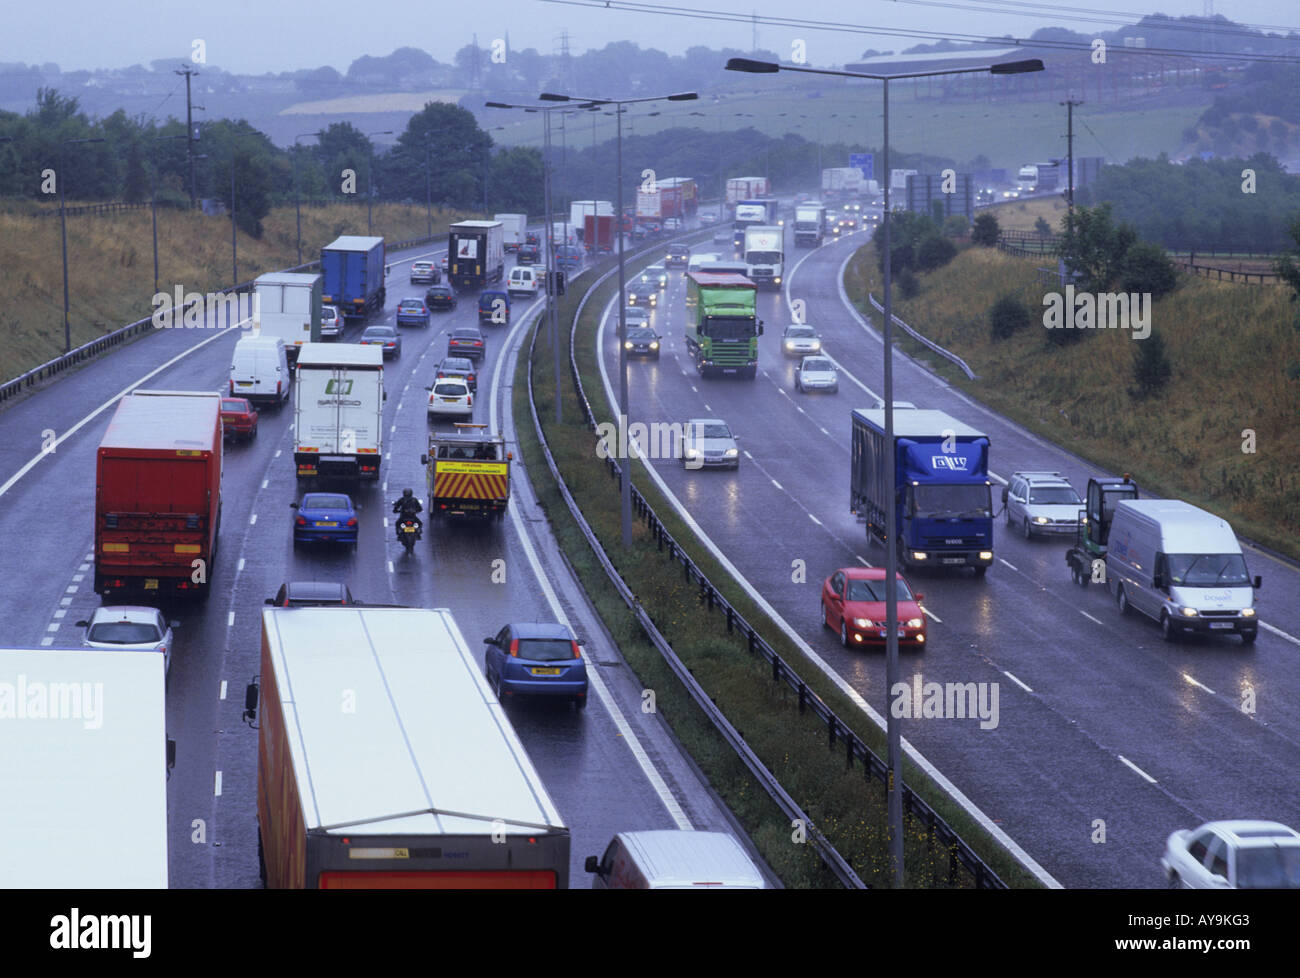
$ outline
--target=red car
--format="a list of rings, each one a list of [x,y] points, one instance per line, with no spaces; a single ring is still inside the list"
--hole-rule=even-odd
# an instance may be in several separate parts
[[[238,435],[249,439],[256,438],[259,414],[246,398],[222,398],[220,409],[220,415],[223,427],[223,436],[229,438]]]
[[[843,646],[884,645],[886,638],[886,577],[884,568],[851,567],[838,570],[824,581],[821,598],[822,620],[825,626],[839,631]],[[901,574],[896,574],[897,614],[900,646],[924,647],[926,639],[926,619],[919,603],[924,596],[913,591]]]

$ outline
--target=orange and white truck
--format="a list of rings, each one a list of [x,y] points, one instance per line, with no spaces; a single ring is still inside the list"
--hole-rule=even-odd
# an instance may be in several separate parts
[[[421,463],[426,466],[427,488],[427,510],[431,517],[462,516],[503,519],[509,501],[511,452],[507,452],[503,436],[488,434],[484,424],[456,423],[454,432],[430,434],[427,454],[421,456]]]

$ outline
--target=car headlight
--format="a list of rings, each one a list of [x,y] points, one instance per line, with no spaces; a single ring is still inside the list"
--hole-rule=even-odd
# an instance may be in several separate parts
[[[788,349],[793,349],[795,345],[794,340],[787,340],[785,343],[785,347]]]
[[[871,619],[863,618],[856,618],[852,620],[855,627],[863,629],[869,629],[875,627]]]
[[[650,349],[658,349],[660,344],[656,341],[650,343]]]
[[[1044,525],[1050,522],[1048,518],[1041,516],[1035,516],[1032,521],[1036,524]]]
[[[734,448],[728,448],[725,453],[726,457],[738,457],[738,449]]]
[[[921,628],[924,622],[922,618],[912,618],[905,621],[905,626],[909,628]]]
[[[691,459],[697,458],[701,456],[700,450],[693,448],[687,448],[684,453],[685,457]]]
[[[630,341],[626,341],[625,344],[625,349],[629,349],[629,350],[633,348],[633,343]]]
[[[812,349],[816,350],[820,350],[821,345],[820,340],[812,340]]]

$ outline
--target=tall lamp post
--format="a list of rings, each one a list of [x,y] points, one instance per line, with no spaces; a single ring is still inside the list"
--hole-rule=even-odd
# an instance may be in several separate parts
[[[618,238],[618,301],[619,317],[618,340],[619,362],[619,424],[626,429],[628,423],[628,364],[626,352],[626,321],[624,239],[621,229],[623,206],[622,118],[625,105],[655,101],[689,101],[698,99],[698,93],[692,92],[628,99],[582,98],[563,94],[544,92],[538,98],[543,101],[566,102],[576,101],[583,103],[583,108],[610,104],[616,108],[617,130],[616,140],[617,152],[617,200],[615,211],[620,223]],[[621,527],[623,548],[630,548],[632,544],[631,509],[631,451],[628,458],[623,460],[621,484]]]
[[[880,74],[801,67],[734,57],[725,64],[727,70],[755,73],[774,73],[786,71],[877,80],[883,82],[883,137],[884,213],[882,218],[884,315],[883,339],[885,436],[887,444],[893,444],[894,434],[892,357],[892,325],[889,152],[889,81],[967,73],[1018,74],[1044,70],[1043,61],[1034,59],[965,68],[884,75]],[[896,888],[904,885],[902,804],[901,725],[892,710],[892,702],[886,704],[889,772],[888,796],[893,882]],[[886,506],[886,601],[887,699],[892,699],[899,672],[897,634],[897,572],[896,507]],[[893,451],[885,453],[885,485],[893,487],[895,480]]]
[[[103,137],[93,137],[89,138],[67,139],[60,142],[59,169],[57,174],[60,202],[60,214],[62,245],[64,316],[65,342],[65,353],[71,352],[70,329],[70,311],[66,231],[66,221],[64,188],[65,176],[64,160],[66,145],[89,143],[102,143],[108,141]]]
[[[301,223],[300,196],[298,174],[298,157],[297,148],[299,139],[313,136],[318,137],[323,133],[316,131],[295,135],[295,150],[293,164],[297,234],[297,265],[302,266],[301,241]]]
[[[373,148],[373,144],[368,141],[369,153],[368,178],[368,192],[367,196],[368,210],[368,235],[372,233],[373,176],[374,155]],[[366,133],[367,138],[376,135],[382,135],[393,134],[393,131],[378,131]]]

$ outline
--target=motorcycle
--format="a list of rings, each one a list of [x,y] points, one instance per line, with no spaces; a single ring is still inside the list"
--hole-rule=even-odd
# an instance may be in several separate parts
[[[398,521],[396,530],[399,541],[404,547],[408,556],[413,554],[415,545],[422,535],[420,524],[413,517],[404,517]]]

